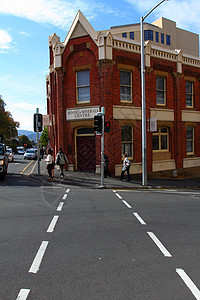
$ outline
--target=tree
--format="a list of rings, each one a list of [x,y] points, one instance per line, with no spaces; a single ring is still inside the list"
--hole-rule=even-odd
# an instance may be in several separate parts
[[[32,143],[29,138],[25,135],[23,135],[19,137],[19,139],[20,145],[26,148],[28,148],[32,147]]]
[[[11,140],[11,138],[15,138],[18,134],[17,128],[19,127],[19,122],[15,122],[10,112],[5,110],[6,105],[4,99],[3,101],[1,94],[0,97],[0,134],[2,134],[3,135],[5,140]]]
[[[40,138],[41,146],[43,147],[47,147],[48,141],[48,127],[45,127],[42,133]]]

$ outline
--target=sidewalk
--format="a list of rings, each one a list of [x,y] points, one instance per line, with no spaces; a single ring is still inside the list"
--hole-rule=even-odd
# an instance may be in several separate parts
[[[146,187],[142,186],[141,175],[136,179],[131,180],[131,182],[125,181],[127,180],[122,181],[118,178],[108,177],[104,179],[104,183],[102,188],[101,185],[101,178],[100,174],[91,173],[85,172],[78,172],[64,171],[64,178],[60,178],[59,172],[55,167],[54,172],[54,180],[53,182],[57,184],[61,184],[73,187],[77,187],[93,189],[97,189],[101,188],[108,189],[171,189],[169,188],[176,189],[200,189],[200,179],[162,179],[158,178],[148,179],[148,186]],[[38,175],[37,164],[35,166],[32,170],[31,177],[33,178],[47,183],[48,177],[45,160],[40,160],[40,175]]]

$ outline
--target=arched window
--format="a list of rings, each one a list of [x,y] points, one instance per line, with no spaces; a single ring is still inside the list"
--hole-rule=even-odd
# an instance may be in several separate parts
[[[127,154],[129,158],[133,158],[133,127],[131,126],[122,126],[121,129],[121,145],[122,157],[125,154]]]
[[[163,151],[164,152],[168,152],[169,150],[169,131],[167,127],[158,127],[157,132],[154,132],[153,135],[153,151],[155,152],[159,152]]]

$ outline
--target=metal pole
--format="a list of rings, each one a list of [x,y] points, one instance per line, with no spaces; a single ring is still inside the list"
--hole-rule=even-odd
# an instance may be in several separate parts
[[[105,115],[105,108],[103,107],[101,108],[102,116],[102,128],[101,143],[101,187],[103,187],[104,181],[104,123],[105,119],[104,121]]]
[[[142,184],[143,186],[147,186],[147,162],[146,143],[146,107],[145,88],[145,67],[144,48],[144,37],[143,22],[149,14],[161,4],[167,0],[162,0],[155,6],[143,17],[141,17],[141,87],[142,107]]]
[[[145,186],[147,185],[147,169],[146,150],[146,108],[145,89],[145,72],[144,53],[144,40],[143,21],[143,17],[141,17],[141,86],[142,106],[142,185]]]
[[[36,117],[36,121],[37,135],[37,161],[38,171],[38,175],[40,175],[40,159],[39,161],[40,155],[39,140],[39,135],[38,120],[39,108],[36,109],[36,115],[37,113]]]

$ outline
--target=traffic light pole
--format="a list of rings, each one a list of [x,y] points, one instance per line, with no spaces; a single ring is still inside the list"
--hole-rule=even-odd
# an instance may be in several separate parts
[[[40,157],[40,153],[39,142],[39,131],[38,120],[39,108],[37,108],[36,111],[36,120],[37,136],[37,161],[38,171],[38,175],[40,175],[40,159],[39,161]]]
[[[102,118],[102,128],[101,143],[101,187],[103,187],[104,181],[104,130],[105,114],[105,108],[103,107],[101,108]]]

